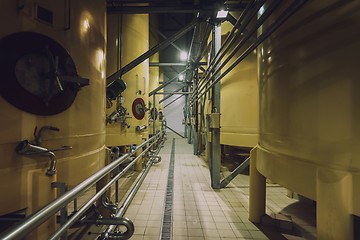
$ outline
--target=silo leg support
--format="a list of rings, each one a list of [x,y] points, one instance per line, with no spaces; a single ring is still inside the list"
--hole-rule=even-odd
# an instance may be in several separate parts
[[[250,155],[250,177],[249,200],[249,220],[254,223],[261,223],[261,218],[265,213],[265,209],[266,187],[266,178],[262,175],[258,171],[256,167],[256,154],[257,149],[256,147],[251,150]]]
[[[351,174],[335,170],[320,168],[317,171],[317,184],[316,188],[317,194],[316,218],[317,224],[317,239],[321,240],[324,239],[354,239],[353,218],[350,212],[351,206],[352,179]]]

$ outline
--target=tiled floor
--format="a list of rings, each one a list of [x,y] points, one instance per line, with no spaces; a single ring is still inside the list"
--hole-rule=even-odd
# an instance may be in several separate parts
[[[314,210],[312,206],[297,201],[286,196],[287,190],[275,184],[267,184],[267,214],[279,220],[268,219],[265,224],[259,226],[255,225],[248,220],[248,203],[249,199],[248,176],[240,174],[224,189],[214,191],[210,186],[210,179],[208,166],[202,159],[193,155],[192,145],[186,143],[186,139],[176,138],[174,179],[173,216],[173,240],[219,239],[315,239]],[[158,240],[161,232],[164,201],[170,160],[172,137],[168,135],[168,139],[160,153],[162,160],[159,164],[154,165],[147,176],[125,215],[135,223],[135,233],[131,239]],[[299,231],[303,231],[303,237],[299,237]],[[291,214],[291,218],[286,216]]]

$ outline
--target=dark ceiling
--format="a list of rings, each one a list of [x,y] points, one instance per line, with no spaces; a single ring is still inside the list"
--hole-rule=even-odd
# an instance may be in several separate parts
[[[175,78],[187,68],[194,66],[199,62],[201,53],[206,46],[207,38],[211,31],[211,25],[207,20],[213,17],[220,9],[232,11],[238,11],[243,10],[248,1],[201,0],[111,0],[107,0],[107,10],[108,14],[142,14],[146,13],[150,15],[150,30],[152,34],[158,34],[159,44],[166,39],[182,31],[186,25],[190,24],[197,19],[201,19],[195,27],[178,38],[170,45],[160,51],[160,66],[164,74],[164,81]],[[187,64],[179,61],[179,51],[185,51],[191,54],[188,60]],[[191,71],[187,71],[186,79],[191,79]],[[155,65],[158,63],[151,63],[150,64]]]

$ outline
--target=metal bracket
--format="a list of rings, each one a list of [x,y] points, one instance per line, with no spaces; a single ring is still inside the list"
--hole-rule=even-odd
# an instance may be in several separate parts
[[[210,113],[212,114],[207,114],[206,118],[207,117],[209,121],[209,128],[213,129],[217,129],[220,128],[220,113]]]

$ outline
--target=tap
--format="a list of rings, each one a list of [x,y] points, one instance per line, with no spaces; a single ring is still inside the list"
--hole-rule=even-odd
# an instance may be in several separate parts
[[[15,150],[18,154],[25,155],[44,155],[48,156],[50,161],[50,165],[46,173],[47,176],[53,176],[56,172],[56,157],[54,153],[48,149],[38,146],[32,144],[27,140],[25,140],[18,143]]]

